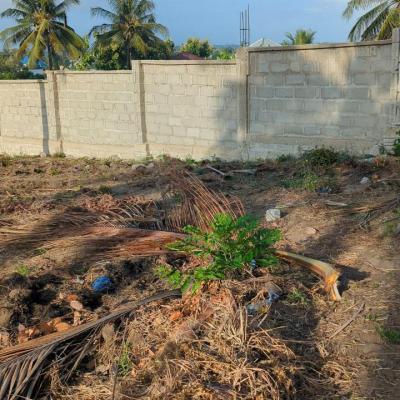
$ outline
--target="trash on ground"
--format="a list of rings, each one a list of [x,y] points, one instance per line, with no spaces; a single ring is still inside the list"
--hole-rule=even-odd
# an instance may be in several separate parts
[[[361,185],[369,185],[371,182],[370,178],[366,177],[363,177],[360,182]]]
[[[94,292],[98,293],[102,293],[107,292],[107,291],[112,289],[113,285],[111,280],[109,277],[105,276],[101,276],[97,278],[96,278],[94,282],[92,284],[92,288]]]
[[[281,210],[277,208],[272,208],[274,209],[269,209],[266,211],[265,218],[267,222],[272,222],[280,219],[281,217]]]

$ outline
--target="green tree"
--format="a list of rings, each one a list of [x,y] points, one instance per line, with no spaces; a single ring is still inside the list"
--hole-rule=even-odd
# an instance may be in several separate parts
[[[350,41],[379,39],[377,40],[390,39],[394,28],[400,27],[400,0],[350,0],[343,14],[345,18],[350,19],[354,14],[354,12],[361,10],[367,10],[367,12],[358,19],[350,32],[348,37]]]
[[[212,55],[212,59],[219,60],[234,60],[235,58],[235,50],[232,48],[224,48],[220,49],[216,49],[214,50]]]
[[[125,55],[117,45],[113,44],[109,46],[102,46],[90,45],[89,38],[87,35],[84,39],[85,43],[85,48],[81,57],[77,62],[72,65],[72,68],[80,71],[89,70],[120,70],[124,68],[125,64]]]
[[[6,51],[0,52],[0,80],[26,79],[43,79],[42,75],[35,74],[30,71],[26,66],[21,64],[15,57],[15,50],[10,51],[4,50]]]
[[[156,22],[154,14],[155,6],[153,0],[108,0],[111,10],[107,10],[101,7],[96,7],[91,9],[92,15],[105,18],[108,22],[101,25],[94,26],[89,34],[95,35],[96,41],[96,46],[101,47],[115,45],[124,50],[126,59],[125,64],[126,69],[130,69],[132,56],[136,53],[146,55],[150,48],[162,40],[156,35],[167,35],[168,31],[166,27]]]
[[[187,52],[198,56],[204,58],[209,58],[211,55],[213,51],[213,47],[209,42],[208,40],[201,40],[197,38],[189,38],[181,47],[180,51],[183,52]]]
[[[287,39],[282,42],[282,45],[286,46],[293,45],[298,45],[313,44],[316,33],[315,31],[302,29],[298,29],[294,35],[290,33],[286,33],[286,35],[285,35]]]
[[[62,1],[52,0],[13,0],[13,7],[6,10],[0,14],[2,18],[6,17],[15,19],[16,25],[0,32],[0,40],[4,41],[4,47],[9,48],[15,45],[20,45],[15,57],[21,59],[24,55],[29,55],[29,67],[35,67],[38,61],[43,59],[47,56],[48,65],[49,69],[54,69],[58,57],[67,56],[73,59],[77,59],[80,55],[84,45],[82,38],[74,32],[67,22],[67,11],[70,6],[79,4],[79,0],[66,0]]]
[[[175,46],[174,42],[170,39],[168,39],[164,41],[158,41],[149,47],[147,54],[144,55],[138,54],[136,58],[140,59],[142,55],[143,57],[144,58],[158,60],[164,60],[171,59],[172,56],[174,52]]]

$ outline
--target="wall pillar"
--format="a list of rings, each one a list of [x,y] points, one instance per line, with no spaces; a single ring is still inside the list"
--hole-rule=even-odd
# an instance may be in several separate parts
[[[249,131],[249,115],[250,111],[249,106],[248,80],[249,76],[249,51],[245,48],[241,48],[236,52],[237,72],[237,114],[238,122],[237,120],[238,132],[237,139],[240,150],[240,155],[242,159],[249,159],[249,139],[248,135]]]
[[[399,103],[400,85],[399,67],[400,63],[400,28],[393,29],[392,42],[392,74],[391,97],[394,102],[392,109],[392,119],[391,123],[393,127],[400,127],[400,105]]]
[[[54,71],[46,71],[46,78],[47,80],[44,92],[41,89],[42,105],[43,135],[43,152],[51,154],[52,153],[64,153],[63,140],[61,128],[59,97],[57,79],[57,73]],[[47,150],[46,147],[46,139],[47,141]]]
[[[141,144],[145,145],[146,151],[146,156],[151,156],[150,152],[148,140],[147,135],[146,116],[145,95],[144,76],[143,65],[140,60],[131,60],[132,69],[134,86],[133,90],[134,94],[134,103],[136,107],[138,128],[139,130],[139,137],[141,137]]]

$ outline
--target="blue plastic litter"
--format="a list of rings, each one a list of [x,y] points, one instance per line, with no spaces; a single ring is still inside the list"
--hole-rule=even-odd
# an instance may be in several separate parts
[[[112,289],[112,282],[110,278],[106,276],[102,276],[95,279],[95,280],[92,284],[92,289],[95,291],[93,292],[101,293],[105,292],[111,289]]]
[[[256,269],[257,267],[257,263],[255,259],[253,259],[250,263],[251,270],[252,269]]]
[[[269,293],[269,297],[266,301],[267,304],[270,305],[277,301],[278,299],[279,301],[280,295],[280,294],[276,292],[271,292]]]

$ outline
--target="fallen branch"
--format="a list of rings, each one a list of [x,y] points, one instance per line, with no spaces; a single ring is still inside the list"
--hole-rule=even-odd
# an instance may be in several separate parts
[[[351,324],[363,310],[365,307],[365,303],[362,303],[361,305],[352,316],[349,320],[348,320],[335,331],[329,338],[329,340],[330,340],[336,336]]]
[[[73,328],[67,331],[48,335],[0,351],[0,400],[13,400],[19,398],[35,398],[49,373],[52,362],[56,362],[60,370],[66,371],[65,380],[70,378],[92,346],[93,342],[106,324],[129,316],[137,307],[156,301],[181,296],[181,291],[162,292],[138,301],[126,304],[100,319]]]
[[[342,299],[337,286],[339,276],[340,278],[340,273],[336,270],[330,264],[303,256],[295,254],[280,250],[276,250],[276,254],[278,257],[287,261],[302,265],[309,269],[321,277],[324,281],[325,286],[325,290],[331,297],[335,301],[339,301]]]

